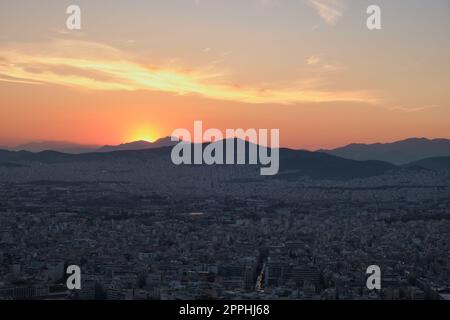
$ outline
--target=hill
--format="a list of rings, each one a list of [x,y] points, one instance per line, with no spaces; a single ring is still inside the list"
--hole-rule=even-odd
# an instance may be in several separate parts
[[[390,171],[397,170],[396,166],[389,163],[378,161],[362,161],[350,160],[330,155],[324,153],[286,149],[280,149],[280,173],[274,178],[288,179],[306,176],[315,179],[347,179],[368,177],[382,174]],[[150,163],[159,163],[170,164],[166,168],[167,171],[172,169],[170,156],[172,147],[162,147],[162,148],[139,150],[131,150],[107,152],[94,152],[74,155],[51,151],[46,151],[38,153],[33,153],[24,151],[16,152],[12,151],[0,150],[0,163],[6,163],[10,166],[14,164],[21,165],[32,162],[47,163],[47,164],[58,163],[97,162],[107,166],[114,161],[130,161],[130,163],[137,163],[133,160],[143,161]],[[245,147],[248,151],[248,142]]]
[[[425,168],[431,170],[445,170],[450,169],[450,157],[431,157],[433,158],[428,158],[417,161],[407,164],[407,167],[415,166]]]
[[[103,152],[122,151],[136,150],[153,149],[164,147],[172,146],[176,144],[176,142],[171,141],[171,137],[165,137],[158,140],[154,142],[142,141],[136,141],[122,144],[114,146],[107,145],[100,148],[95,151],[99,152]]]
[[[405,164],[429,157],[435,157],[450,156],[450,140],[446,139],[436,139],[432,140],[424,138],[413,138],[391,143],[361,144],[352,144],[331,150],[319,150],[322,152],[341,157],[354,160],[376,160],[390,162],[399,165]]]

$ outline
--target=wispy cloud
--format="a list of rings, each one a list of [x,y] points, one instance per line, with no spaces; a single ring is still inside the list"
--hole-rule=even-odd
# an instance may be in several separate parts
[[[320,63],[320,58],[316,56],[310,56],[307,60],[307,64],[310,65],[318,65],[316,64]]]
[[[319,16],[323,19],[325,23],[332,26],[336,25],[338,19],[342,17],[344,8],[344,4],[343,0],[306,0],[313,8]]]
[[[432,105],[414,106],[405,106],[397,105],[399,106],[394,106],[389,109],[395,111],[409,112],[407,113],[417,112],[421,112],[426,110],[438,108],[440,106],[436,105]]]
[[[150,66],[137,62],[137,60],[110,46],[91,42],[68,40],[56,40],[49,43],[34,44],[23,47],[17,46],[12,49],[0,48],[0,81],[51,84],[94,90],[119,90],[130,91],[141,90],[165,92],[181,95],[196,95],[206,98],[227,101],[261,104],[289,104],[315,102],[359,102],[374,103],[377,99],[367,91],[328,91],[316,88],[298,86],[294,87],[245,87],[236,85],[222,73],[208,69],[190,70],[177,69],[172,66]]]
[[[330,72],[343,70],[343,67],[338,65],[329,63],[323,62],[321,58],[315,55],[312,55],[306,59],[306,64],[311,67],[316,69],[318,73],[319,72]]]

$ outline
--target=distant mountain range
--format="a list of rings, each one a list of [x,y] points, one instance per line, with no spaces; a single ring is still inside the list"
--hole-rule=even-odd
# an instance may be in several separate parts
[[[450,140],[446,139],[436,139],[432,140],[424,138],[413,138],[391,143],[359,144],[351,144],[346,146],[328,150],[322,149],[317,151],[343,158],[362,161],[371,160],[375,160],[389,162],[397,165],[401,165],[433,157],[443,157],[450,156]],[[106,152],[136,150],[152,149],[171,146],[177,143],[171,141],[171,137],[164,137],[154,142],[142,141],[137,141],[116,145],[94,146],[96,145],[85,145],[68,142],[48,141],[27,143],[12,148],[0,147],[2,150],[40,152],[50,150],[64,153],[77,154],[92,152]]]
[[[315,179],[343,180],[375,176],[387,173],[394,173],[404,170],[437,170],[450,168],[450,157],[425,159],[401,167],[387,162],[374,160],[362,161],[347,159],[325,153],[281,148],[280,153],[280,171],[277,178],[286,179],[296,179],[300,177],[308,177]],[[51,163],[101,162],[103,166],[118,160],[133,160],[129,163],[136,163],[135,160],[151,163],[165,163],[169,165],[166,170],[170,170],[171,161],[170,156],[172,148],[170,147],[150,148],[142,150],[119,150],[95,152],[80,154],[70,154],[52,151],[46,151],[35,153],[24,151],[12,151],[0,150],[0,167],[16,167],[30,163]],[[168,143],[167,140],[160,143]]]
[[[435,157],[433,158],[428,158],[424,159],[408,164],[408,166],[414,166],[428,169],[433,170],[443,170],[450,169],[450,157]]]
[[[424,138],[413,138],[391,143],[361,144],[352,144],[331,150],[318,150],[321,152],[353,160],[376,160],[390,162],[394,164],[401,165],[420,160],[425,158],[436,157],[450,156],[450,140],[446,139],[436,139],[432,140]]]
[[[360,145],[352,145],[330,151],[315,152],[280,148],[280,171],[277,178],[295,179],[304,175],[314,179],[335,179],[342,180],[375,176],[390,172],[394,173],[403,170],[450,170],[450,156],[438,157],[427,157],[431,155],[446,153],[445,149],[450,140],[442,139],[434,140],[420,139],[409,139],[404,141],[388,144]],[[171,163],[170,154],[174,143],[168,136],[153,143],[141,141],[114,146],[106,146],[99,148],[91,149],[86,153],[74,154],[76,145],[64,146],[65,150],[70,150],[74,153],[51,151],[45,151],[37,152],[0,150],[0,167],[18,167],[32,163],[53,163],[100,162],[107,165],[109,161],[124,160],[135,160],[151,162],[156,161],[162,161],[161,163]],[[352,156],[359,160],[349,159],[352,150],[364,150]],[[373,160],[369,158],[387,159],[391,161]],[[28,145],[37,148],[44,145]],[[250,145],[246,141],[246,151]],[[443,149],[438,149],[436,145],[442,146]],[[414,160],[408,162],[408,158]],[[425,154],[426,149],[429,153]],[[338,153],[334,155],[329,153]]]
[[[280,149],[280,170],[279,177],[282,178],[294,179],[303,176],[307,176],[314,179],[321,179],[344,180],[356,178],[361,178],[374,176],[397,170],[398,167],[388,162],[376,161],[359,161],[347,159],[319,152],[285,149]]]
[[[102,146],[90,145],[86,145],[62,141],[47,141],[33,142],[22,144],[12,148],[4,147],[0,147],[0,150],[21,151],[37,152],[48,151],[53,151],[71,154],[78,154],[92,152],[110,152],[115,151],[138,150],[158,148],[168,146],[172,146],[176,143],[171,141],[171,137],[164,137],[154,142],[142,141],[138,141],[116,145],[108,145]]]
[[[133,150],[137,150],[152,149],[171,146],[175,145],[177,142],[171,141],[171,137],[164,137],[154,142],[142,141],[138,141],[112,146],[107,145],[100,148],[95,151],[102,152],[122,151]]]
[[[10,150],[21,151],[40,152],[50,150],[73,154],[83,153],[88,152],[95,150],[99,146],[88,145],[84,145],[70,142],[60,141],[43,141],[39,142],[32,142],[24,144],[19,145],[13,148],[6,148]]]

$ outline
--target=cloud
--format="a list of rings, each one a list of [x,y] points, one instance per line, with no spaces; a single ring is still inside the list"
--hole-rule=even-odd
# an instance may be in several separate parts
[[[330,91],[298,85],[291,87],[245,87],[236,85],[222,73],[205,68],[196,70],[177,69],[172,66],[151,66],[137,62],[137,60],[110,46],[91,42],[70,40],[55,40],[51,42],[28,45],[17,45],[12,49],[0,48],[0,81],[51,84],[91,90],[108,90],[135,91],[139,90],[165,92],[180,95],[195,95],[205,98],[217,100],[258,104],[287,104],[321,102],[357,102],[376,103],[376,98],[367,91]],[[309,79],[300,79],[304,82]]]
[[[343,70],[343,67],[334,64],[328,63],[323,62],[322,59],[317,56],[313,55],[313,56],[308,57],[306,61],[307,65],[308,65],[315,68],[318,72],[320,71],[327,72],[331,72]]]
[[[391,110],[396,111],[409,112],[407,113],[416,112],[421,112],[426,110],[438,108],[440,106],[436,105],[426,105],[422,106],[408,106],[410,107],[404,106],[394,106],[389,109]]]
[[[309,4],[324,21],[326,23],[331,26],[336,25],[338,19],[342,17],[344,8],[344,4],[343,0],[306,0]]]
[[[320,62],[320,58],[316,56],[312,56],[307,59],[307,64],[310,65],[316,65]]]

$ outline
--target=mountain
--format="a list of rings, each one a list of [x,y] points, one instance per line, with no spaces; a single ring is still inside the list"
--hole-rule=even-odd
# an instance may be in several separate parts
[[[359,161],[342,158],[324,153],[298,150],[280,149],[280,178],[294,178],[300,176],[308,176],[314,179],[321,179],[344,180],[356,178],[361,178],[380,175],[391,171],[395,171],[398,167],[388,162],[369,160],[371,161]]]
[[[172,166],[171,157],[171,146],[151,149],[104,152],[94,152],[82,154],[71,154],[49,151],[34,153],[23,151],[19,152],[0,150],[0,162],[11,166],[15,164],[22,165],[33,165],[33,163],[62,164],[67,164],[67,169],[63,172],[69,172],[71,167],[78,168],[70,164],[82,163],[87,164],[92,163],[92,168],[96,168],[99,163],[103,168],[110,165],[112,169],[117,161],[133,170],[141,167],[143,162],[151,165],[149,167],[164,168],[168,170],[190,170],[194,166]],[[389,163],[378,161],[358,161],[345,159],[319,152],[285,149],[280,149],[280,173],[272,178],[289,179],[295,179],[306,176],[315,179],[344,180],[374,176],[397,170],[398,167]],[[204,171],[200,170],[197,174],[210,174],[210,169]],[[250,144],[247,141],[246,147],[247,151]],[[209,145],[204,143],[203,147]],[[195,166],[200,168],[205,166]]]
[[[152,143],[145,141],[138,141],[122,144],[115,146],[106,145],[100,148],[94,145],[85,145],[62,141],[47,141],[33,142],[22,144],[12,148],[0,147],[1,150],[26,151],[37,153],[49,150],[64,153],[73,154],[77,154],[93,152],[108,152],[117,151],[134,150],[151,149],[169,146],[173,146],[176,142],[172,142],[170,137],[164,137]]]
[[[89,152],[95,150],[96,146],[89,145],[85,145],[62,141],[42,141],[40,142],[33,142],[20,145],[13,148],[12,149],[18,151],[40,152],[48,150],[56,151],[65,153],[74,154]],[[8,148],[6,149],[10,149],[12,148]]]
[[[18,151],[0,150],[0,163],[28,162],[56,163],[66,161],[74,161],[78,158],[78,154],[72,154],[64,153],[53,151],[43,151],[36,153],[22,150]]]
[[[407,167],[415,166],[424,168],[432,170],[446,170],[450,169],[450,157],[431,157],[433,158],[428,158],[417,161],[407,164]]]
[[[137,141],[118,145],[114,146],[106,145],[96,150],[98,152],[107,152],[120,151],[135,150],[152,149],[171,146],[175,145],[177,142],[171,141],[171,137],[164,137],[166,138],[161,138],[154,142],[142,141]]]
[[[436,139],[432,140],[424,138],[413,138],[391,143],[361,144],[352,144],[332,150],[318,150],[322,152],[349,159],[358,160],[377,160],[389,162],[399,165],[405,164],[429,157],[435,157],[450,156],[450,140],[446,139]]]

